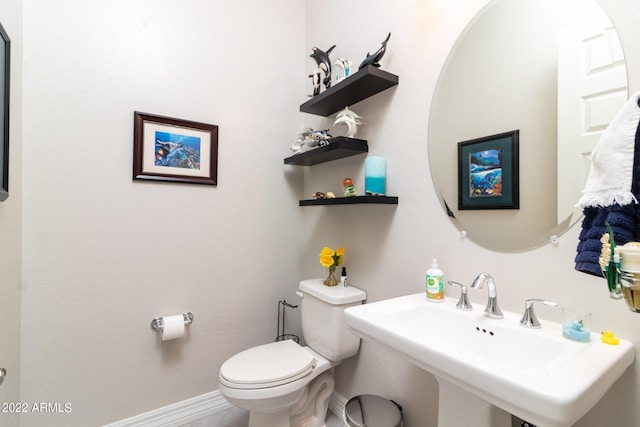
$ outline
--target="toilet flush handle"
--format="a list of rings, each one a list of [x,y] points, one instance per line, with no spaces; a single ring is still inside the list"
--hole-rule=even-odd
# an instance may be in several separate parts
[[[304,296],[304,294],[300,291],[296,291],[296,294],[301,298],[305,297]]]

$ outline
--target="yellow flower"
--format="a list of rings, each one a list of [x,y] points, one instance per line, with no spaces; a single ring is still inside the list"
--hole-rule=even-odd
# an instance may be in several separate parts
[[[320,258],[320,262],[322,266],[326,268],[330,268],[332,265],[334,261],[332,256],[322,255],[321,253]]]
[[[331,272],[335,271],[336,266],[342,265],[342,257],[345,251],[343,247],[337,248],[336,251],[328,247],[323,247],[319,256],[320,263],[323,267],[328,268]]]
[[[328,247],[323,247],[323,248],[320,254],[322,256],[333,256],[334,254],[334,250]]]

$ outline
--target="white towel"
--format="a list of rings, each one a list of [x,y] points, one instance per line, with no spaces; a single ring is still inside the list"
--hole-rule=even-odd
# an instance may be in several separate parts
[[[595,147],[591,155],[591,167],[583,194],[578,203],[579,207],[602,207],[614,205],[628,205],[637,201],[631,190],[633,175],[635,136],[640,119],[640,108],[637,103],[640,98],[640,92],[636,92],[624,105],[604,132]]]

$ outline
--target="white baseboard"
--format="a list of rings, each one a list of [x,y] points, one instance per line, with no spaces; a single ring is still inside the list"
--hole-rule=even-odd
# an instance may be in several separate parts
[[[187,423],[195,421],[216,413],[224,411],[233,407],[230,403],[225,400],[218,390],[207,393],[163,407],[123,420],[104,426],[105,427],[178,427]]]
[[[219,391],[216,390],[160,408],[103,426],[106,427],[178,427],[183,425],[229,409],[234,406],[224,399]],[[334,391],[330,397],[329,402],[329,409],[340,418],[344,420],[344,412],[346,404],[348,400],[338,392]]]

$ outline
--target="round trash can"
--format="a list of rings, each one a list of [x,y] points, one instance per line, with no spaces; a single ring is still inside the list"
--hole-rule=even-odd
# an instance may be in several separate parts
[[[345,421],[349,427],[402,427],[403,423],[402,416],[402,408],[394,402],[379,396],[373,395],[360,395],[352,398],[348,401],[345,407]]]

